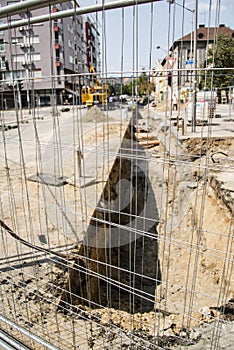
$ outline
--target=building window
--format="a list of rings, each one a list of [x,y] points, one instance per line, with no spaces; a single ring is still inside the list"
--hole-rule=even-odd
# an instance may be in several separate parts
[[[26,37],[25,40],[25,44],[29,45],[30,44],[36,44],[40,43],[39,36],[34,36],[32,37]]]
[[[73,26],[69,24],[68,25],[68,30],[72,35],[73,33]]]
[[[20,63],[24,64],[27,63],[31,63],[31,61],[40,61],[41,59],[41,57],[39,53],[35,54],[30,54],[30,57],[24,56],[26,55],[21,55],[13,56],[13,62],[16,63]],[[28,62],[25,61],[29,60],[28,61]]]
[[[74,43],[70,40],[68,40],[68,46],[73,49],[74,49]]]
[[[0,64],[0,68],[1,70],[5,70],[6,69],[5,62],[5,56],[2,56],[1,59]]]
[[[33,77],[37,78],[41,78],[42,77],[42,73],[41,70],[37,70],[33,71]]]
[[[4,24],[3,23],[3,20],[0,19],[0,25]],[[4,31],[0,31],[0,35],[4,35]]]
[[[73,56],[69,56],[69,63],[74,64],[75,62],[74,57]]]
[[[12,77],[17,80],[18,79],[25,79],[26,77],[26,71],[24,70],[15,70],[17,71],[8,72],[4,72],[4,79],[8,80],[12,80]]]
[[[0,39],[0,50],[1,52],[5,51],[5,47],[3,39]]]

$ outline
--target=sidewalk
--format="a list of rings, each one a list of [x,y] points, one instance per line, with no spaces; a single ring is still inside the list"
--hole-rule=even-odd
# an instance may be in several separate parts
[[[188,138],[193,138],[216,137],[234,137],[234,110],[230,108],[232,106],[227,104],[223,105],[219,104],[216,108],[216,112],[217,118],[210,118],[207,124],[201,125],[196,125],[194,133],[192,130],[192,126],[190,125],[184,126],[184,134],[182,127],[182,121],[180,121],[178,133],[178,138],[182,140]],[[173,116],[175,113],[173,111]]]

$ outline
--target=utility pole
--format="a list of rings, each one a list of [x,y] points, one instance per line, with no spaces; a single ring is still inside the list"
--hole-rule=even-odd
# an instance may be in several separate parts
[[[193,98],[192,125],[192,132],[195,132],[196,130],[196,97],[197,79],[197,30],[198,12],[198,0],[195,0],[194,13],[194,55],[194,72],[193,91]]]

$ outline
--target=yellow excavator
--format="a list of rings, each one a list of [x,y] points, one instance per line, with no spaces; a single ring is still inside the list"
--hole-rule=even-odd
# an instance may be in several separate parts
[[[83,86],[81,92],[82,104],[84,104],[88,107],[90,107],[96,104],[107,104],[109,95],[110,95],[109,90],[109,84],[101,84],[98,80],[95,73],[95,69],[92,65],[90,68],[90,73],[92,74],[92,78],[90,83],[89,86]]]

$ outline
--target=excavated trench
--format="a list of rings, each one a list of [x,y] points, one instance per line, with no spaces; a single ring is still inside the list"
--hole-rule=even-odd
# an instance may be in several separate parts
[[[175,152],[178,140],[168,131],[162,131],[159,120],[153,129],[166,140],[165,144],[160,140],[161,149],[158,154],[164,154],[163,167],[157,166],[162,162],[149,161],[149,156],[136,140],[134,127],[131,122],[126,131],[120,148],[89,225],[84,242],[79,249],[75,263],[76,268],[70,269],[66,287],[60,298],[60,305],[66,308],[66,303],[73,305],[86,305],[102,315],[105,325],[105,306],[112,310],[113,319],[121,319],[120,326],[127,330],[131,329],[130,314],[145,313],[145,326],[151,335],[150,325],[153,317],[155,323],[161,316],[169,326],[164,334],[176,336],[183,329],[192,329],[206,320],[210,323],[220,316],[220,311],[214,311],[214,307],[220,307],[233,298],[233,279],[229,274],[229,270],[224,271],[223,257],[229,244],[229,257],[232,253],[230,230],[230,209],[224,202],[220,203],[220,191],[217,193],[217,177],[211,172],[207,178],[203,173],[203,158],[206,154],[204,149],[200,158],[198,150],[193,152],[194,147],[199,147],[199,142],[192,145],[194,141],[188,140]],[[170,138],[172,156],[165,153],[166,145]],[[212,142],[216,153],[220,148],[216,141]],[[158,207],[160,197],[165,199]],[[197,180],[200,173],[202,180]],[[216,256],[213,252],[220,252]],[[185,146],[188,150],[186,155]]]
[[[178,162],[161,149],[156,156],[161,157],[147,163],[145,150],[140,147],[135,137],[135,129],[130,123],[125,133],[121,146],[89,224],[84,243],[75,252],[77,257],[72,267],[57,262],[53,270],[47,259],[41,258],[35,263],[30,261],[26,265],[24,257],[24,273],[26,278],[31,265],[38,270],[33,279],[24,278],[16,265],[14,269],[7,267],[7,277],[2,282],[3,295],[5,304],[11,305],[11,287],[15,297],[15,302],[20,311],[18,315],[20,324],[32,328],[35,333],[46,322],[53,338],[57,336],[53,325],[55,312],[60,325],[70,331],[70,321],[76,312],[75,327],[85,334],[85,320],[94,320],[105,329],[106,340],[109,333],[116,327],[116,340],[122,328],[120,344],[125,331],[127,334],[136,335],[140,346],[145,338],[163,347],[178,343],[187,346],[198,342],[206,327],[207,331],[207,344],[210,344],[210,336],[217,322],[230,329],[227,337],[226,327],[223,331],[223,339],[231,339],[233,323],[226,324],[233,319],[233,310],[234,284],[232,270],[228,269],[233,259],[233,238],[231,222],[233,218],[233,188],[230,184],[233,164],[233,139],[213,139],[209,147],[199,139],[183,141],[192,160],[184,162]],[[209,173],[205,175],[208,147],[215,163],[209,157]],[[168,130],[168,138],[174,156],[176,153]],[[165,202],[160,203],[161,189],[166,193]],[[59,347],[67,349],[67,343],[60,338]],[[57,298],[65,309],[57,310]],[[196,284],[191,280],[196,270]],[[26,318],[27,311],[31,306],[31,314]],[[95,341],[102,340],[101,336],[96,335]],[[33,197],[34,183],[30,183]],[[11,311],[15,305],[9,306],[9,318]],[[162,142],[166,133],[161,131]],[[70,304],[78,306],[69,310]],[[194,291],[192,300],[189,290]],[[200,329],[190,330],[199,325]],[[147,232],[143,237],[141,230]],[[184,148],[180,153],[184,157]],[[210,168],[214,164],[213,172]],[[186,162],[189,167],[185,169]],[[151,128],[157,129],[157,125]]]
[[[101,196],[91,219],[85,236],[84,243],[80,246],[74,268],[70,270],[67,286],[61,297],[60,304],[64,306],[66,302],[73,305],[78,304],[84,304],[94,307],[106,306],[113,307],[133,313],[150,311],[154,309],[155,279],[159,285],[161,281],[160,265],[158,258],[158,244],[155,238],[157,234],[158,212],[153,190],[148,175],[148,166],[145,151],[135,138],[135,128],[133,124],[136,120],[137,111],[133,111],[133,115],[124,135],[118,154],[114,162]]]

